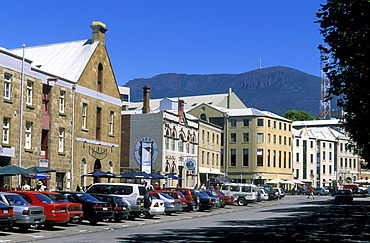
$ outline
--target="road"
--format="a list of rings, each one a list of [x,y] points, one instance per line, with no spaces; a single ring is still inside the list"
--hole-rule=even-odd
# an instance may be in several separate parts
[[[107,222],[101,222],[96,227],[88,224],[72,225],[65,227],[57,227],[52,230],[31,230],[27,233],[13,232],[5,232],[0,235],[0,242],[105,242],[166,242],[314,242],[370,242],[370,198],[356,198],[353,205],[334,205],[330,196],[317,197],[310,199],[304,196],[286,196],[283,200],[262,202],[245,206],[229,206],[225,208],[204,212],[181,213],[169,216],[165,215],[151,219],[139,219],[119,223]]]

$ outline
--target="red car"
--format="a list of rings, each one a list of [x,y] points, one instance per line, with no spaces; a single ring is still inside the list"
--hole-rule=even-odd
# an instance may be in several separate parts
[[[235,201],[234,202],[234,197],[226,195],[222,192],[221,191],[213,190],[207,190],[213,193],[212,194],[218,197],[222,197],[224,199],[224,203],[223,208],[226,205],[233,205]]]
[[[186,198],[185,197],[182,192],[176,191],[169,191],[161,190],[157,190],[157,192],[165,193],[166,194],[172,197],[172,198],[180,200],[180,203],[184,211],[186,207],[188,207]]]
[[[78,203],[70,202],[66,199],[64,197],[62,194],[55,192],[40,192],[43,194],[47,196],[57,203],[61,203],[65,204],[68,208],[68,212],[70,217],[70,222],[77,222],[81,219],[83,218],[82,204]]]
[[[193,190],[191,189],[186,188],[172,187],[166,187],[161,190],[166,191],[178,191],[182,193],[185,197],[187,201],[187,207],[183,209],[186,209],[186,211],[190,211],[194,210],[194,207],[198,205],[197,204],[195,201],[196,197],[193,193]]]
[[[69,219],[68,206],[63,203],[57,203],[52,200],[48,197],[43,194],[39,191],[10,191],[13,193],[17,193],[32,205],[44,207],[44,214],[46,217],[45,222],[43,223],[46,228],[51,229],[55,225],[62,225],[68,222],[70,218]]]

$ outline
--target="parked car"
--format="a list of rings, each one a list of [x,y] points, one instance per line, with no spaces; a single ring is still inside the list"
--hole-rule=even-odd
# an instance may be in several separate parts
[[[339,189],[334,196],[334,203],[353,203],[353,195],[351,190],[349,189]]]
[[[122,197],[111,195],[99,194],[95,194],[94,197],[101,201],[107,202],[111,204],[114,212],[114,216],[113,218],[115,222],[119,222],[123,219],[128,219],[129,215],[129,202],[128,202],[124,199]]]
[[[186,211],[190,211],[194,210],[195,211],[199,210],[199,206],[197,202],[197,195],[195,194],[193,189],[176,187],[166,187],[161,190],[168,191],[178,191],[182,193],[185,197],[186,198],[188,207],[187,206]]]
[[[265,201],[269,200],[269,194],[264,190],[266,189],[260,188],[257,190],[260,196],[260,201]]]
[[[221,191],[227,195],[232,196],[233,196],[237,204],[238,205],[243,206],[241,205],[246,205],[249,203],[253,203],[257,201],[257,186],[251,184],[237,183],[226,183],[221,186]]]
[[[8,205],[13,207],[15,217],[16,221],[13,225],[17,227],[22,231],[29,229],[31,225],[38,225],[42,224],[45,220],[44,209],[42,206],[34,206],[29,203],[18,194],[14,193],[0,192],[0,201]]]
[[[5,229],[10,229],[16,221],[14,213],[13,207],[10,206],[2,202],[0,202],[0,229],[4,230]]]
[[[151,205],[148,212],[144,212],[139,215],[140,218],[146,218],[150,219],[154,217],[156,215],[164,214],[165,210],[165,208],[163,200],[161,200],[158,194],[159,193],[151,193],[149,192],[148,194],[151,198]]]
[[[147,193],[145,186],[140,184],[122,183],[95,183],[86,190],[87,193],[103,194],[114,195],[119,196],[126,200],[130,203],[129,208],[130,215],[130,219],[133,219],[141,214],[148,212],[151,205],[151,198]]]
[[[320,187],[315,187],[314,190],[314,195],[318,195],[322,196],[325,195],[329,195],[330,193],[330,191],[328,189]],[[310,195],[310,190],[308,189],[301,192],[303,193],[301,194],[306,195]]]
[[[179,199],[175,199],[167,194],[155,191],[149,193],[153,194],[157,193],[159,195],[159,199],[160,199],[164,202],[165,212],[163,212],[167,215],[171,215],[171,214],[182,210],[182,206]]]
[[[349,189],[353,192],[351,193],[359,193],[359,185],[357,184],[342,184],[341,189]]]
[[[223,207],[221,208],[225,207],[225,203],[224,202],[223,197],[217,196],[219,195],[214,195],[211,191],[207,190],[202,190],[202,192],[206,193],[208,196],[215,199],[215,206],[216,208]]]
[[[199,191],[195,190],[194,193],[196,194],[198,202],[199,208],[198,212],[199,211],[202,211],[211,209],[216,207],[215,204],[215,198],[210,196],[202,191]]]
[[[67,199],[63,197],[63,195],[57,192],[40,192],[43,194],[47,196],[56,202],[65,204],[68,208],[68,212],[70,219],[69,221],[74,223],[80,221],[83,217],[83,215],[82,204],[73,202],[69,202]]]
[[[283,189],[281,188],[273,188],[273,190],[279,199],[281,199],[285,197],[285,193]]]
[[[181,211],[186,211],[184,210],[188,207],[186,198],[185,197],[181,192],[177,191],[165,191],[159,190],[161,191],[156,191],[158,192],[166,194],[172,197],[172,198],[180,200],[181,205],[182,207]]]
[[[111,219],[114,217],[114,213],[112,209],[112,205],[109,203],[101,201],[94,197],[89,194],[80,192],[58,191],[60,193],[70,202],[74,202],[82,204],[83,214],[83,218],[78,219],[80,224],[83,219],[89,221],[93,225],[97,224],[99,221],[103,221],[105,219]]]
[[[69,221],[68,206],[62,203],[58,203],[46,196],[39,191],[10,191],[13,193],[17,193],[29,203],[35,206],[40,206],[44,207],[44,213],[46,218],[43,224],[46,228],[50,229],[54,227],[54,225],[65,225]]]
[[[225,194],[221,191],[215,190],[208,190],[210,191],[215,195],[223,198],[224,204],[220,207],[225,207],[225,205],[233,205],[235,202],[234,197],[230,196],[229,196]]]
[[[273,189],[273,186],[271,185],[261,185],[259,186],[258,187],[258,188],[262,188],[263,189],[267,192],[269,199],[270,200],[274,200],[278,199],[278,194],[277,196]]]

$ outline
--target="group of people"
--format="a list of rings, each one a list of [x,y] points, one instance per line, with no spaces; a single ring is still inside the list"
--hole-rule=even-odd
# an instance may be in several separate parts
[[[38,182],[37,180],[36,186],[32,189],[35,191],[45,191],[47,188],[46,187],[40,179]],[[24,181],[24,183],[21,188],[22,191],[30,191],[32,190],[30,185],[29,185],[27,181]]]
[[[204,185],[206,184],[201,184],[199,187],[197,183],[194,187],[194,190],[207,190],[206,186]],[[220,184],[216,184],[216,185],[215,187],[212,183],[211,185],[210,183],[209,190],[220,190]]]

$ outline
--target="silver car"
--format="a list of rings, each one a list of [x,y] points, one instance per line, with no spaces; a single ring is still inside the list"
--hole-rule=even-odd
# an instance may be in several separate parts
[[[13,207],[16,220],[15,226],[19,227],[20,230],[26,230],[33,225],[39,225],[45,221],[44,208],[41,206],[32,206],[19,195],[14,193],[0,192],[0,200],[5,203]]]
[[[160,198],[164,203],[165,209],[165,214],[167,215],[171,215],[171,214],[182,210],[182,206],[180,201],[179,199],[175,199],[168,195],[167,194],[158,192],[158,194]]]

